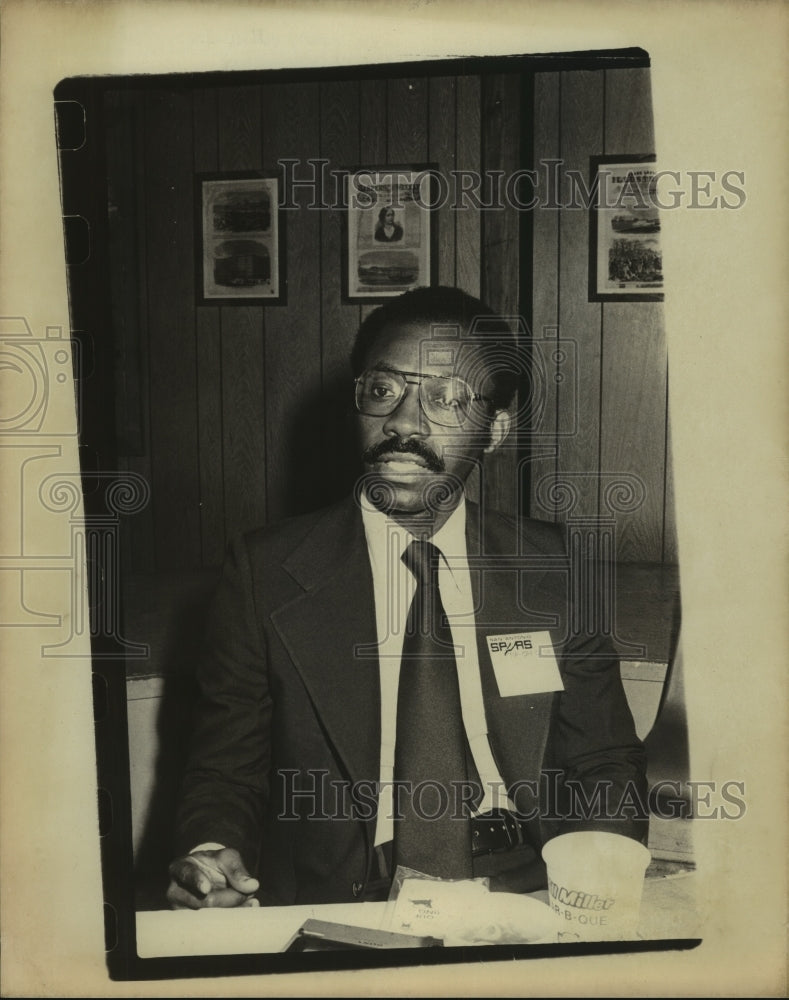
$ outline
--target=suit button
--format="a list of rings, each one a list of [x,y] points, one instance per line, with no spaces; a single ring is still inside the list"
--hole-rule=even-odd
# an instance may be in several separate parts
[[[354,897],[359,897],[364,887],[363,882],[355,881],[352,885],[352,892]]]

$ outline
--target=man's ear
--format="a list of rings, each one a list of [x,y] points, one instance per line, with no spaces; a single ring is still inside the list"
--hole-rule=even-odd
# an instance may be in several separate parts
[[[488,445],[484,450],[486,454],[494,451],[501,445],[508,435],[511,425],[512,419],[510,413],[505,410],[499,410],[496,413],[491,424],[490,431],[491,437]]]

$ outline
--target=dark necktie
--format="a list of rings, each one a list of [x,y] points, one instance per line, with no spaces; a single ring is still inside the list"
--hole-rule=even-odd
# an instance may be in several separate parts
[[[394,777],[406,784],[400,796],[402,818],[395,822],[394,862],[427,874],[450,878],[472,877],[470,829],[459,786],[466,780],[465,739],[453,643],[440,597],[438,581],[439,550],[429,542],[413,541],[403,555],[403,561],[416,578],[417,586],[406,624],[398,690]]]

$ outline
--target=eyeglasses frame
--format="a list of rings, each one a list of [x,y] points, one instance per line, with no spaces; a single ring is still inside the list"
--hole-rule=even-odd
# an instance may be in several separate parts
[[[354,379],[354,386],[358,385],[366,374],[377,371],[401,376],[406,384],[418,385],[418,398],[421,409],[426,419],[433,423],[446,427],[461,426],[466,423],[467,415],[462,422],[451,424],[444,424],[430,417],[427,412],[422,398],[421,387],[425,379],[432,379],[455,380],[463,384],[469,391],[471,402],[483,401],[493,405],[493,401],[488,397],[474,391],[467,381],[459,376],[451,375],[433,375],[424,373],[401,370],[387,367],[373,367],[367,369],[359,376]],[[372,416],[389,416],[396,411],[403,401],[405,394],[405,389],[403,394],[392,409],[385,414],[366,414],[360,409],[355,395],[354,399],[357,411],[363,415]]]

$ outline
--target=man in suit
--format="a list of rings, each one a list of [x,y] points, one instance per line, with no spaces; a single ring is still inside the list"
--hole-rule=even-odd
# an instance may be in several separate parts
[[[252,532],[232,545],[209,622],[192,756],[184,780],[168,900],[173,907],[314,903],[385,898],[397,865],[449,878],[489,877],[492,890],[529,891],[546,885],[540,845],[565,830],[607,830],[645,842],[645,759],[622,689],[618,663],[609,639],[579,623],[569,596],[571,575],[559,526],[480,509],[463,495],[469,473],[506,440],[518,378],[513,361],[518,346],[507,324],[479,301],[453,288],[426,288],[404,294],[371,313],[361,326],[351,358],[363,470],[352,497],[324,510]]]

